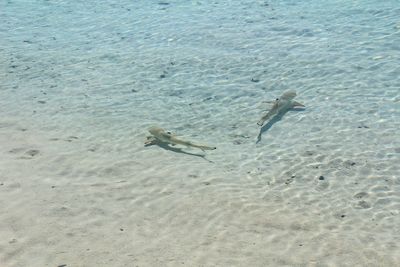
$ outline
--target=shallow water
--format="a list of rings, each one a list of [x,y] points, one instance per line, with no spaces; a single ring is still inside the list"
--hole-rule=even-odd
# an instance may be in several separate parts
[[[400,3],[396,1],[224,1],[9,1],[0,2],[0,190],[1,194],[0,247],[0,264],[7,266],[178,266],[386,266],[399,265],[400,185],[399,169],[400,145]],[[217,146],[217,150],[204,152],[177,146],[168,149],[158,146],[144,147],[148,126],[157,125],[177,134],[184,139]],[[297,90],[297,100],[307,108],[288,112],[264,127],[259,141],[260,127],[256,124],[269,105],[266,101],[274,100],[287,90]]]

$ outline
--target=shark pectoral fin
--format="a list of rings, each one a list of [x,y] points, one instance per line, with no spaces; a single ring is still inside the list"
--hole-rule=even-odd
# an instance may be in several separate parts
[[[306,106],[296,101],[293,101],[292,104],[293,107],[304,107]]]

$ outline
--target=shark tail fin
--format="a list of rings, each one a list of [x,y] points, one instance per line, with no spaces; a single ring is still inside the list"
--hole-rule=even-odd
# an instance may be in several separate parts
[[[215,150],[216,148],[217,147],[212,147],[204,145],[193,145],[191,146],[196,147],[202,150],[202,151],[209,150]]]

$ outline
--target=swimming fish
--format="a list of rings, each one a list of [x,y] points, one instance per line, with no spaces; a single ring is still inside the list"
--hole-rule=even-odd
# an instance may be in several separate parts
[[[214,150],[217,148],[204,145],[195,144],[189,141],[185,141],[177,138],[176,135],[173,134],[159,127],[153,126],[154,127],[150,127],[148,131],[152,134],[152,136],[148,136],[146,141],[145,144],[148,145],[154,144],[158,142],[169,143],[167,144],[178,145],[183,145],[188,147],[192,147],[201,149],[202,151],[207,150]]]
[[[296,96],[297,95],[295,91],[291,90],[283,93],[281,97],[276,99],[273,103],[273,105],[271,109],[259,120],[257,124],[261,127],[264,123],[266,121],[275,115],[284,113],[290,109],[294,107],[305,107],[304,105],[298,102],[293,100]]]

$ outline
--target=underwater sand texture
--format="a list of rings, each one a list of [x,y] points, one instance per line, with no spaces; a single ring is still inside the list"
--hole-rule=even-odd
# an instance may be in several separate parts
[[[0,266],[34,266],[400,266],[400,170],[400,80],[400,8],[397,1],[281,1],[2,1],[0,7]],[[217,146],[217,150],[205,152],[183,148],[184,154],[156,146],[144,147],[148,126],[157,125],[186,139]],[[259,141],[260,127],[256,124],[269,105],[263,101],[273,100],[287,90],[297,90],[296,100],[306,105],[305,110],[289,112],[263,126]]]

